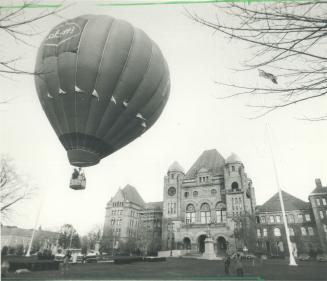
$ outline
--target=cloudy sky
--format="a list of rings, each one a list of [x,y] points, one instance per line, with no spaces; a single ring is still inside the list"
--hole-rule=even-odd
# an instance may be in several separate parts
[[[15,216],[8,224],[29,228],[34,227],[37,211],[42,201],[42,210],[39,221],[43,228],[57,230],[63,223],[71,223],[81,234],[85,233],[95,224],[102,224],[104,220],[105,205],[118,188],[130,184],[136,187],[145,201],[161,201],[163,196],[163,178],[170,164],[176,159],[187,171],[204,150],[216,148],[226,159],[232,151],[237,153],[243,161],[247,173],[253,179],[258,204],[262,204],[277,191],[268,143],[267,122],[271,126],[272,146],[275,154],[281,186],[286,191],[304,200],[313,189],[315,178],[322,178],[323,185],[327,183],[327,137],[326,122],[306,122],[298,119],[327,107],[326,97],[318,102],[312,101],[270,114],[267,118],[248,119],[256,113],[245,105],[250,102],[245,98],[221,100],[216,98],[229,94],[228,89],[216,85],[215,80],[229,82],[236,78],[240,81],[253,81],[258,85],[265,86],[269,82],[259,77],[257,70],[235,74],[231,69],[236,67],[251,54],[246,45],[233,42],[194,22],[185,15],[185,7],[191,12],[212,18],[217,12],[211,4],[145,6],[101,7],[89,2],[83,2],[62,12],[60,17],[51,17],[32,26],[41,34],[30,39],[31,47],[17,43],[0,34],[1,52],[7,58],[19,56],[23,59],[16,65],[32,71],[38,45],[51,28],[65,19],[85,14],[107,14],[125,20],[142,29],[159,45],[169,65],[171,77],[171,91],[169,100],[163,113],[154,126],[142,136],[93,167],[86,169],[87,187],[84,191],[69,190],[69,181],[72,169],[67,159],[65,151],[51,127],[40,105],[36,94],[33,77],[29,76],[0,77],[1,97],[15,97],[9,104],[0,106],[1,133],[0,138],[0,152],[7,154],[13,158],[20,173],[28,176],[31,184],[39,187],[39,194],[34,200],[26,202],[18,208]]]

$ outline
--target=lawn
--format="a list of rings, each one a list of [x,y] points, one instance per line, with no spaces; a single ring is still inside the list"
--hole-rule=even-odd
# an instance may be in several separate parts
[[[158,279],[170,280],[174,279],[199,280],[233,280],[237,279],[233,270],[230,276],[225,276],[224,271],[224,265],[222,261],[212,261],[187,258],[169,258],[165,261],[159,262],[136,262],[129,264],[99,263],[89,264],[79,264],[71,265],[69,271],[63,275],[60,271],[40,271],[22,274],[18,275],[10,272],[4,280],[43,280],[47,279],[72,280],[83,280],[134,279],[145,279],[149,280]],[[245,274],[244,280],[327,280],[327,263],[320,263],[315,261],[299,263],[298,267],[290,267],[285,260],[268,260],[260,264],[253,266],[251,262],[244,264]]]

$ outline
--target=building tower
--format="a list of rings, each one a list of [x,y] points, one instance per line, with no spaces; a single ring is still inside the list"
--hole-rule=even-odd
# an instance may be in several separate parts
[[[163,247],[165,249],[169,249],[173,247],[174,241],[174,232],[176,229],[176,225],[177,221],[180,221],[180,209],[181,211],[180,205],[182,193],[181,190],[181,185],[185,175],[184,170],[179,163],[175,161],[168,169],[167,174],[164,178],[163,211],[162,231]]]
[[[227,158],[224,172],[225,180],[225,184],[227,199],[228,212],[235,215],[244,213],[253,214],[255,207],[255,201],[254,188],[252,185],[252,181],[245,172],[244,166],[242,162],[238,156],[234,152]]]

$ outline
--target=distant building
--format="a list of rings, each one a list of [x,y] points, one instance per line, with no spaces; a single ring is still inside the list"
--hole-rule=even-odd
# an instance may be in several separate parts
[[[301,200],[283,191],[282,194],[292,247],[294,255],[297,256],[302,253],[308,253],[315,254],[321,251],[326,252],[327,218],[327,188],[321,186],[320,180],[316,180],[317,187],[309,196],[309,203]],[[261,206],[257,206],[257,225],[256,229],[257,235],[256,251],[264,253],[270,256],[283,256],[288,255],[288,249],[280,202],[278,193],[277,193]]]
[[[33,229],[25,229],[14,226],[1,226],[1,248],[6,247],[4,246],[11,247],[16,247],[22,245],[26,251],[27,250],[32,237]],[[35,231],[33,242],[33,246],[38,249],[52,249],[53,246],[57,244],[57,241],[59,237],[59,233],[55,232],[42,230],[40,226],[39,229]]]

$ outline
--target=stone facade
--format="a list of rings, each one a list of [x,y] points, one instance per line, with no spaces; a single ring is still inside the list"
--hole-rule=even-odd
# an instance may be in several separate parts
[[[186,249],[194,253],[203,253],[204,249],[204,241],[209,232],[214,241],[215,253],[224,255],[227,250],[234,251],[236,248],[236,240],[234,236],[235,222],[235,218],[245,214],[252,215],[255,210],[255,197],[252,182],[247,176],[243,164],[237,156],[233,154],[225,160],[216,150],[207,150],[201,155],[186,174],[180,165],[175,161],[169,168],[167,174],[164,179],[163,202],[163,212],[162,241],[164,249]]]
[[[109,248],[119,249],[121,242],[136,241],[135,247],[144,252],[158,250],[160,249],[161,243],[155,243],[161,235],[162,217],[162,202],[155,202],[145,203],[134,186],[128,185],[121,189],[118,190],[114,197],[111,198],[106,207],[106,212],[104,225],[103,238],[109,240]]]
[[[246,175],[244,165],[237,155],[233,153],[225,160],[216,150],[206,150],[200,156],[186,173],[178,162],[174,162],[169,168],[164,178],[163,195],[163,202],[145,203],[134,187],[128,185],[123,189],[119,189],[115,196],[108,202],[104,227],[104,236],[113,233],[113,245],[120,240],[125,241],[130,238],[138,240],[144,251],[150,251],[154,252],[158,249],[171,253],[178,251],[186,253],[200,254],[204,252],[205,239],[210,235],[214,242],[214,251],[218,256],[230,252],[247,249],[251,252],[261,253],[270,256],[284,256],[288,254],[286,236],[278,193],[261,206],[256,206],[255,192],[251,179]],[[282,192],[293,251],[296,256],[302,253],[316,253],[320,251],[327,253],[327,187],[322,186],[320,180],[316,180],[316,188],[309,196],[309,203],[301,200],[285,192]]]
[[[322,188],[320,180],[316,180],[317,184],[317,188],[309,195],[309,202],[303,201],[283,191],[282,194],[289,231],[293,254],[297,256],[304,253],[314,255],[320,252],[326,252],[327,218],[327,188]],[[271,256],[288,256],[288,248],[282,212],[281,211],[279,196],[277,192],[274,196],[261,206],[258,206],[256,211],[257,219],[256,231],[257,233],[256,251]]]

